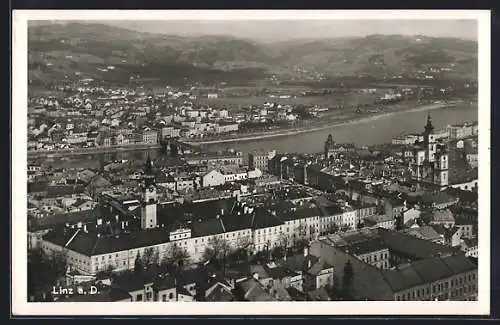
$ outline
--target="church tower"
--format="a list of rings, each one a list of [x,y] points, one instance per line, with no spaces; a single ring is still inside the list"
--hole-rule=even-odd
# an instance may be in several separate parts
[[[149,156],[148,156],[144,167],[143,184],[141,199],[141,228],[146,229],[157,228],[157,196],[155,183],[155,179],[152,167],[152,163]]]
[[[449,174],[448,165],[448,160],[449,156],[445,146],[439,146],[435,154],[434,169],[434,184],[439,185],[443,187],[448,186],[449,182],[448,178]]]
[[[436,150],[437,143],[436,142],[436,138],[434,134],[434,126],[433,126],[430,114],[428,112],[427,123],[425,126],[424,137],[424,141],[426,153],[425,157],[427,161],[431,163],[434,162],[434,157]]]
[[[324,147],[324,151],[325,159],[329,159],[333,154],[332,150],[334,147],[335,142],[333,140],[332,134],[329,134],[326,141],[325,142]]]

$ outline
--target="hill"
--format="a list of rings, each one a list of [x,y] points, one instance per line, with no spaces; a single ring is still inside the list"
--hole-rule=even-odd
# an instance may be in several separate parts
[[[62,78],[69,73],[97,77],[112,81],[127,80],[132,76],[156,79],[168,82],[199,79],[214,82],[222,81],[239,82],[263,78],[268,74],[292,77],[322,73],[331,76],[350,76],[369,75],[384,76],[419,69],[424,69],[434,65],[451,65],[457,77],[475,78],[477,74],[477,42],[456,39],[419,36],[412,37],[396,35],[372,35],[361,38],[345,38],[330,40],[300,40],[267,44],[226,36],[207,36],[192,38],[140,32],[99,24],[71,23],[29,27],[28,38],[30,79],[35,80]]]

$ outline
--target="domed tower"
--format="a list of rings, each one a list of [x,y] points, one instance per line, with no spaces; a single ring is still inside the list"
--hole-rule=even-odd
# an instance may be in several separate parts
[[[141,229],[147,229],[156,228],[157,224],[157,196],[155,182],[155,178],[152,163],[148,155],[144,168],[143,181],[143,187],[141,197]]]

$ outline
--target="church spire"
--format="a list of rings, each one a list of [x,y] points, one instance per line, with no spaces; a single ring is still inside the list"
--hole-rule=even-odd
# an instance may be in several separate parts
[[[143,177],[144,177],[145,186],[148,187],[154,184],[154,175],[152,163],[149,155],[148,154],[144,167],[144,173]]]
[[[425,127],[425,133],[427,134],[431,134],[434,130],[434,125],[433,127],[431,116],[429,111],[427,118],[427,123]]]
[[[145,164],[144,169],[144,173],[147,174],[151,174],[153,173],[152,168],[152,163],[149,155],[148,154]]]

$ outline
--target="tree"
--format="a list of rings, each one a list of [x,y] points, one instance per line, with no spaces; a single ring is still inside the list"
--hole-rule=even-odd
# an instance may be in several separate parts
[[[205,251],[206,253],[209,248],[208,252],[212,257],[218,260],[222,260],[226,257],[230,250],[230,246],[228,242],[224,239],[217,236],[213,236],[208,242],[208,246]],[[210,252],[211,249],[211,254]]]
[[[278,260],[284,257],[285,253],[285,251],[283,247],[277,246],[273,248],[271,252],[271,256],[274,260]]]
[[[189,255],[186,250],[175,243],[174,244],[170,246],[168,251],[165,257],[162,262],[162,264],[170,264],[172,263],[179,267],[181,267],[184,265],[185,261],[189,259]]]
[[[103,271],[98,272],[96,275],[97,279],[102,279],[110,277],[112,275],[115,268],[113,265],[108,265],[107,269]]]
[[[345,232],[351,229],[352,228],[348,225],[343,225],[340,227],[340,230],[341,232]]]
[[[279,235],[279,246],[284,250],[284,254],[287,254],[289,248],[291,244],[291,239],[289,235],[287,233],[281,232]]]
[[[178,153],[178,146],[176,142],[174,141],[172,141],[169,146],[170,148],[170,156],[173,157],[177,157]]]
[[[308,229],[307,225],[303,222],[300,222],[299,226],[296,228],[296,232],[298,235],[298,241],[307,239],[308,233]]]
[[[249,255],[251,254],[250,250],[252,246],[250,245],[252,244],[249,236],[242,236],[244,237],[239,237],[237,240],[236,247],[237,247],[230,255],[230,259],[235,262],[242,262],[247,260]]]
[[[159,263],[159,253],[157,249],[155,248],[150,247],[146,249],[145,249],[143,258],[142,259],[143,266],[148,267],[154,265],[158,265]]]
[[[397,230],[398,231],[403,229],[404,227],[404,217],[403,212],[400,212],[395,218],[395,230]]]
[[[138,253],[135,260],[134,265],[134,272],[138,274],[143,272],[144,268],[143,258],[142,260],[140,253]]]
[[[376,209],[376,213],[380,215],[385,213],[385,208],[384,204],[381,204],[377,205]]]
[[[420,219],[423,224],[429,224],[433,217],[433,208],[430,204],[426,203],[422,203],[420,209]]]
[[[338,232],[339,230],[339,229],[338,225],[334,222],[332,222],[328,227],[328,231],[333,234],[334,233]]]
[[[216,257],[215,250],[211,247],[206,247],[204,251],[203,256],[202,255],[203,260],[207,261],[211,261],[215,259],[216,259]]]
[[[233,252],[232,251],[228,257],[229,260],[237,263],[246,261],[248,257],[248,250],[242,247],[237,247]]]
[[[344,297],[346,297],[352,285],[353,278],[354,274],[353,268],[351,263],[348,259],[343,269],[342,288],[342,292]]]
[[[67,272],[67,267],[66,256],[62,253],[58,253],[48,254],[40,248],[36,248],[28,251],[28,261],[27,265],[28,277],[28,294],[32,295],[41,290],[45,290],[50,288]]]

